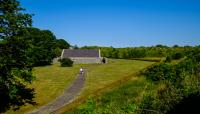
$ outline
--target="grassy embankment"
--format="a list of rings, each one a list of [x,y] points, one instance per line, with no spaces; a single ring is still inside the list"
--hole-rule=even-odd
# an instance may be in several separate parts
[[[29,105],[23,107],[19,110],[15,112],[13,111],[8,111],[5,113],[10,114],[17,113],[21,114],[22,113],[26,113],[29,111],[39,107],[48,103],[54,99],[58,96],[61,95],[65,88],[70,85],[72,81],[76,78],[76,75],[79,70],[81,66],[87,69],[87,73],[85,86],[82,92],[79,97],[86,96],[87,96],[102,88],[104,88],[110,84],[123,78],[132,75],[144,68],[152,64],[153,62],[140,61],[132,60],[118,60],[110,59],[108,64],[91,64],[79,65],[75,65],[72,67],[67,67],[63,68],[61,67],[57,64],[49,66],[42,67],[38,67],[34,69],[34,74],[36,77],[36,79],[31,86],[31,87],[35,88],[36,93],[36,97],[35,100],[38,104],[37,106],[33,106]]]
[[[112,114],[110,113],[116,114],[120,114],[129,113],[133,114],[138,113],[138,105],[140,104],[143,97],[146,93],[157,93],[157,91],[165,87],[165,86],[163,83],[155,84],[151,82],[146,80],[145,77],[141,76],[136,78],[134,77],[126,82],[119,86],[114,89],[104,93],[103,95],[96,97],[92,97],[87,100],[87,101],[76,108],[68,111],[63,114],[68,114],[91,113],[100,113]],[[170,63],[167,64],[177,64],[186,59],[184,58],[178,60],[174,60]],[[147,110],[153,113],[157,113],[158,112],[154,112],[154,110]]]
[[[106,113],[107,114],[120,114],[129,113],[133,114],[137,113],[135,109],[136,109],[137,105],[135,104],[139,103],[144,93],[148,91],[146,87],[151,83],[148,83],[144,77],[139,77],[135,78],[133,77],[132,79],[117,87],[107,92],[104,92],[101,96],[95,97],[90,97],[86,102],[82,104],[78,107],[77,108],[70,111],[65,112],[64,114],[79,114],[83,113],[85,114],[89,113],[100,114]],[[153,90],[151,89],[155,86],[152,85],[150,89],[148,86],[148,89]]]
[[[71,104],[66,107],[63,108],[59,113],[73,109],[78,106],[82,102],[89,96],[101,96],[101,94],[106,92],[107,91],[112,91],[112,88],[116,86],[119,86],[129,80],[137,80],[138,72],[143,69],[150,65],[151,65],[155,62],[140,61],[136,60],[110,60],[110,62],[109,64],[101,65],[96,65],[95,67],[91,66],[87,66],[88,70],[89,68],[86,79],[86,84],[83,92],[78,99]]]

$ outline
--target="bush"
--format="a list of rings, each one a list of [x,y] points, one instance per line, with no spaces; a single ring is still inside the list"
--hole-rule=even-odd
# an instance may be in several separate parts
[[[166,113],[180,113],[180,109],[189,110],[191,113],[191,109],[196,105],[191,105],[186,101],[188,101],[192,100],[191,103],[192,104],[198,103],[198,101],[194,101],[199,99],[200,99],[200,85],[199,75],[195,75],[200,71],[199,68],[200,64],[199,59],[199,54],[200,53],[196,52],[193,54],[191,54],[191,57],[188,57],[182,61],[175,65],[174,64],[164,63],[160,63],[150,67],[143,73],[146,77],[147,79],[153,81],[154,83],[155,81],[158,86],[155,90],[155,95],[150,94],[144,95],[139,107],[141,111],[140,113],[144,114],[149,113],[147,114],[161,113],[165,114]],[[198,97],[194,100],[193,100],[193,96],[192,98],[188,100],[188,96],[193,95],[193,93],[197,93],[194,97]],[[171,56],[176,58],[177,59],[181,57],[178,53],[173,55],[175,55],[176,56]],[[160,83],[162,86],[158,87]]]
[[[86,102],[86,103],[82,105],[78,108],[77,113],[88,114],[93,114],[94,113],[95,105],[96,105],[94,99],[90,97],[89,97]]]
[[[143,73],[146,77],[148,80],[155,81],[162,81],[167,80],[174,81],[179,77],[175,76],[176,71],[175,73],[174,68],[172,65],[163,63],[159,63],[161,64],[157,64],[155,65],[150,67],[143,72]]]
[[[171,63],[170,62],[172,61],[172,58],[169,54],[166,58],[165,62]]]
[[[73,61],[69,58],[64,58],[59,60],[61,64],[61,67],[71,67],[73,65]]]
[[[184,55],[182,54],[184,53],[178,52],[174,54],[173,53],[172,58],[176,60],[177,59],[183,58]]]

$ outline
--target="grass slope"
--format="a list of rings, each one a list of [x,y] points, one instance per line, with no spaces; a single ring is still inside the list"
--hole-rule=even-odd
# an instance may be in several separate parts
[[[109,64],[97,65],[90,65],[86,67],[88,70],[87,76],[86,79],[86,84],[82,95],[94,92],[94,91],[104,87],[115,81],[127,76],[131,75],[152,64],[152,62],[141,61],[131,60],[127,60],[120,59],[116,60],[112,60],[108,61],[110,62]]]
[[[58,112],[61,113],[72,109],[80,104],[80,102],[84,101],[85,98],[89,96],[98,96],[106,91],[110,91],[113,86],[113,82],[114,84],[114,86],[118,86],[119,84],[114,83],[117,82],[122,83],[118,81],[121,80],[123,80],[127,77],[136,78],[136,73],[150,65],[151,65],[155,62],[140,61],[136,60],[126,60],[120,59],[116,60],[113,59],[108,61],[110,62],[109,64],[97,65],[89,65],[86,67],[88,70],[85,87],[81,95],[80,96],[81,98],[70,105],[65,107]]]
[[[145,91],[146,92],[149,90],[153,91],[151,90],[155,87],[153,86],[150,87],[152,88],[146,88],[150,83],[146,81],[147,80],[143,77],[135,77],[137,78],[133,78],[125,83],[119,86],[110,91],[106,92],[102,95],[96,98],[97,97],[91,97],[84,103],[75,109],[69,112],[65,112],[64,114],[107,114],[133,114],[137,113],[136,106],[137,108],[137,103],[139,103]]]
[[[75,65],[72,67],[61,67],[57,64],[49,66],[42,67],[38,67],[34,69],[34,74],[36,77],[36,79],[31,86],[31,87],[35,88],[36,93],[36,97],[35,100],[38,104],[37,106],[33,106],[29,105],[22,107],[20,110],[16,111],[12,111],[10,110],[5,113],[8,114],[14,114],[19,113],[17,114],[27,113],[27,112],[46,104],[50,102],[60,95],[61,95],[65,88],[70,85],[73,80],[75,79],[80,67],[86,68],[87,69],[87,73],[85,86],[80,96],[82,96],[90,94],[101,88],[103,88],[115,81],[119,80],[124,77],[131,75],[148,66],[154,63],[152,62],[141,61],[133,60],[126,60],[118,59],[120,60],[113,59],[109,59],[109,63],[107,64],[93,64]]]

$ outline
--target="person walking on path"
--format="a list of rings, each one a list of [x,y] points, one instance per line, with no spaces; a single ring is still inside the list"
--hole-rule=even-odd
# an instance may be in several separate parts
[[[81,66],[80,70],[80,74],[83,74],[83,68]]]

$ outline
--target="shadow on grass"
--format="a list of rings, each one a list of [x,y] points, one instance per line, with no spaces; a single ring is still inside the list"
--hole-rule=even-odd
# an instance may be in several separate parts
[[[166,114],[200,114],[200,108],[199,110],[200,102],[200,94],[193,94],[191,95],[190,95],[182,100],[179,104],[175,105],[172,110],[171,110]]]
[[[36,105],[38,104],[34,101],[33,100],[35,93],[34,94],[34,89],[30,88],[26,88],[25,86],[21,85],[18,86],[16,90],[17,91],[14,91],[10,92],[7,86],[4,85],[0,85],[0,113],[6,112],[6,111],[10,109],[14,110],[18,110],[21,106],[28,104]],[[12,92],[16,92],[15,93],[13,96]]]

